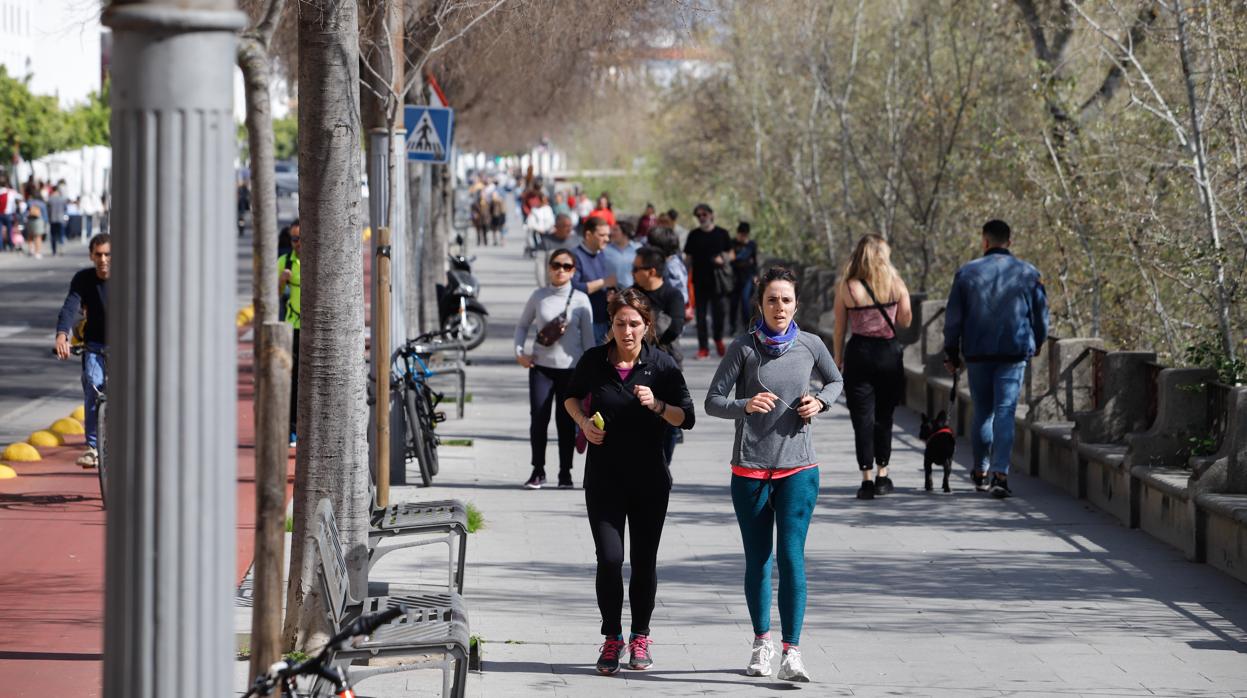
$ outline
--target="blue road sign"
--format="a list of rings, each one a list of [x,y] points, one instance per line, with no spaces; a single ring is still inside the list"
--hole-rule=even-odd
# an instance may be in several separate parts
[[[444,163],[448,162],[453,136],[453,126],[454,114],[453,109],[421,106],[406,106],[404,112],[404,126],[407,132],[407,160],[437,163]]]

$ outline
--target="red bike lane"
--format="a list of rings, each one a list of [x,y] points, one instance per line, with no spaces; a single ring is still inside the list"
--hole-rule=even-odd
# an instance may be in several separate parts
[[[0,482],[0,613],[0,690],[4,698],[27,696],[101,696],[105,522],[95,470],[84,470],[73,463],[83,448],[83,436],[69,437],[65,446],[41,449],[41,462],[13,464],[20,477]],[[236,580],[240,582],[251,562],[254,544],[254,450],[252,348],[249,342],[239,342],[237,423],[238,435]],[[287,498],[293,486],[294,459],[292,451],[288,466]]]

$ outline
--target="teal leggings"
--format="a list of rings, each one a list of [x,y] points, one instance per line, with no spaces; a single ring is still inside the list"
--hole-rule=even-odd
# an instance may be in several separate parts
[[[783,643],[799,644],[807,596],[804,557],[805,541],[819,489],[819,469],[815,467],[777,480],[759,480],[733,475],[731,482],[732,500],[741,532],[746,561],[744,591],[755,634],[760,635],[769,632],[770,622],[773,531],[777,530],[779,578],[779,606]]]

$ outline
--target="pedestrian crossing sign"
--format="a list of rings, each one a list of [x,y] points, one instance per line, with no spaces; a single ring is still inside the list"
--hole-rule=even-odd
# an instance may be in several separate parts
[[[404,126],[407,132],[407,160],[436,163],[444,163],[448,162],[453,135],[453,109],[421,106],[406,106],[404,112]]]

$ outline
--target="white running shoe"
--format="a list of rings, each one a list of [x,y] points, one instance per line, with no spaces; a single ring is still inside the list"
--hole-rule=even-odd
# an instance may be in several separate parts
[[[777,678],[784,680],[796,682],[809,682],[810,678],[803,663],[799,649],[795,646],[789,648],[783,652],[783,657]]]
[[[769,638],[755,638],[752,649],[750,662],[746,670],[746,676],[770,676],[772,672],[772,660],[775,652]]]

